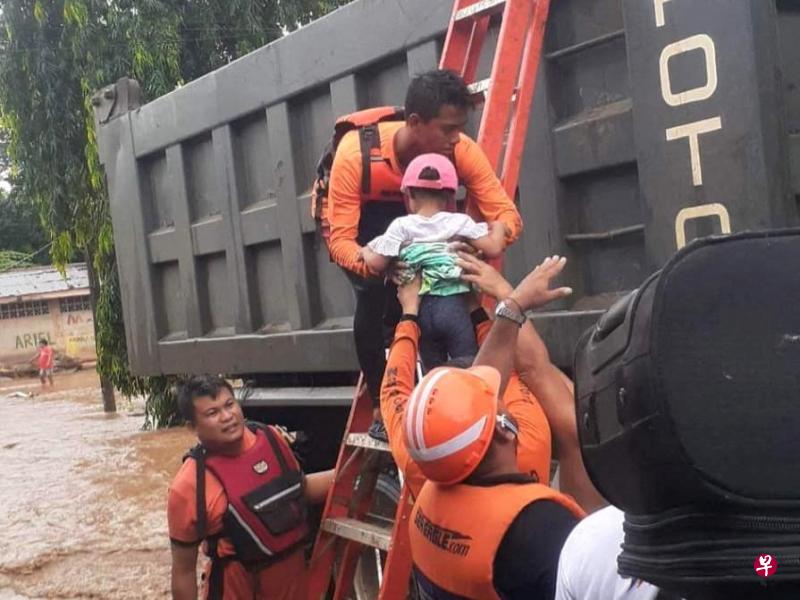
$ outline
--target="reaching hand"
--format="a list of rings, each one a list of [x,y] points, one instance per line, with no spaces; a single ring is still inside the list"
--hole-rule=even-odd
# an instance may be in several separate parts
[[[404,284],[399,284],[397,290],[397,296],[402,308],[403,314],[410,314],[415,315],[418,313],[420,301],[419,293],[421,286],[421,277],[418,272],[410,281]]]
[[[553,256],[547,258],[520,282],[509,296],[512,301],[517,303],[523,311],[540,307],[554,300],[566,297],[572,293],[572,289],[568,287],[562,287],[550,290],[551,281],[561,273],[566,263],[566,257]]]
[[[462,269],[461,279],[474,284],[484,293],[496,299],[504,298],[510,295],[513,291],[512,287],[499,272],[487,263],[467,253],[459,252],[458,255],[457,265]]]
[[[408,264],[402,261],[396,260],[390,264],[386,272],[386,277],[397,286],[400,286],[409,283],[414,274],[409,269]]]
[[[371,275],[378,276],[382,274],[386,269],[389,263],[389,258],[372,251],[369,247],[365,246],[361,248],[360,253],[362,259]]]

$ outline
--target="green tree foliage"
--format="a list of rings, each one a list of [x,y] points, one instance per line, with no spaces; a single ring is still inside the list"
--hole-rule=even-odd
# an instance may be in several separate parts
[[[95,270],[99,285],[96,308],[98,368],[124,395],[147,394],[149,424],[168,425],[177,419],[168,378],[136,378],[128,372],[112,233],[104,180],[99,164],[89,99],[93,91],[126,75],[140,81],[146,98],[155,98],[273,40],[346,1],[339,0],[3,0],[0,16],[0,112],[3,129],[7,131],[17,193],[35,206],[51,242],[51,258],[61,267],[77,253],[87,256]]]
[[[0,250],[0,273],[13,269],[29,267],[33,266],[29,254],[12,250]]]
[[[49,241],[40,225],[38,213],[35,206],[20,199],[18,195],[14,193],[5,194],[0,191],[0,252],[15,253],[28,258],[22,262],[30,264],[45,264],[49,262],[47,251],[41,251]],[[6,268],[10,265],[18,261],[12,261],[6,264]],[[0,266],[0,272],[6,269]]]

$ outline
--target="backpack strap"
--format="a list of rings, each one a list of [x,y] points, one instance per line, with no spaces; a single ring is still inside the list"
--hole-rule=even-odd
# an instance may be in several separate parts
[[[268,426],[262,426],[268,441],[278,461],[282,473],[288,473],[289,467],[283,449],[276,438],[276,434],[272,428]]]
[[[224,582],[224,572],[225,564],[230,561],[221,559],[217,556],[216,549],[216,543],[214,543],[214,553],[211,558],[211,567],[209,572],[208,587],[208,593],[207,600],[224,600],[225,593]]]
[[[184,455],[184,460],[191,458],[195,460],[196,466],[196,532],[199,540],[204,540],[207,536],[207,512],[206,508],[205,475],[206,468],[205,459],[205,449],[201,444],[197,444]]]
[[[322,206],[322,199],[328,195],[327,181],[332,167],[334,147],[330,141],[326,146],[321,157],[318,162],[316,168],[316,179],[312,187],[312,193],[315,194],[315,204],[312,208],[314,214],[312,216],[318,220],[321,218]]]
[[[205,457],[205,450],[200,451],[200,458],[197,462],[197,516],[197,521],[196,525],[198,533],[198,537],[201,539],[205,538],[207,533],[207,510],[206,506],[205,473],[206,468]]]
[[[380,139],[378,123],[368,125],[358,128],[360,145],[362,168],[362,174],[361,189],[363,194],[369,194],[371,187],[371,166],[373,150],[380,150]]]

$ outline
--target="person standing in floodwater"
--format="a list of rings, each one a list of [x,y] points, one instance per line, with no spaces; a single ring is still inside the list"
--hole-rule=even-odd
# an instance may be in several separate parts
[[[333,479],[333,470],[304,475],[284,435],[274,427],[246,422],[230,384],[219,376],[193,376],[177,388],[178,405],[190,428],[197,436],[199,444],[190,451],[170,487],[167,512],[172,554],[172,594],[176,600],[197,599],[197,567],[198,549],[202,542],[204,552],[211,558],[203,575],[202,598],[212,600],[248,598],[278,600],[307,600],[307,571],[304,552],[310,533],[307,521],[307,504],[324,502]]]
[[[54,385],[53,377],[54,363],[54,350],[49,344],[47,338],[40,338],[38,344],[38,350],[36,355],[31,358],[31,362],[36,361],[39,372],[39,378],[44,389],[47,380],[52,388]]]

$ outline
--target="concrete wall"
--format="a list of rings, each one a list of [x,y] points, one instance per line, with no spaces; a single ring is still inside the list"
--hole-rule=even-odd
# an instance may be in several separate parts
[[[38,341],[43,336],[53,345],[57,355],[67,355],[78,360],[92,360],[96,358],[92,314],[89,310],[61,312],[58,298],[47,299],[50,314],[0,320],[0,365],[12,365],[29,360],[36,352]]]

